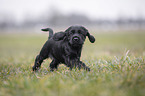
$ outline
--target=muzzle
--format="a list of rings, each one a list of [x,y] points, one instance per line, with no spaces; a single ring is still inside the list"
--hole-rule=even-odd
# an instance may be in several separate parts
[[[72,39],[73,42],[75,43],[79,43],[80,39],[78,36],[74,36]]]

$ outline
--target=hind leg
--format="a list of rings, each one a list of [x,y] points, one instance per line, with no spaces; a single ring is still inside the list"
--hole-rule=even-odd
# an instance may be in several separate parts
[[[34,71],[38,70],[41,66],[41,64],[43,61],[44,60],[47,58],[48,58],[49,50],[48,46],[46,45],[48,45],[47,43],[47,41],[41,50],[39,56],[38,54],[35,60],[34,66],[32,68],[33,72]]]
[[[32,68],[33,71],[37,71],[41,66],[42,63],[45,58],[46,60],[46,57],[42,57],[41,55],[37,55],[37,56],[35,60],[34,66]]]
[[[53,61],[50,63],[50,71],[54,71],[54,69],[58,69],[57,68],[59,64],[60,63],[55,60],[51,60]]]

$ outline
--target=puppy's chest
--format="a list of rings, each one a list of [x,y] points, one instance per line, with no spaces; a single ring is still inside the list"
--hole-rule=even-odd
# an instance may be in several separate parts
[[[66,48],[65,53],[65,55],[71,58],[77,58],[79,55],[79,50],[77,50]]]

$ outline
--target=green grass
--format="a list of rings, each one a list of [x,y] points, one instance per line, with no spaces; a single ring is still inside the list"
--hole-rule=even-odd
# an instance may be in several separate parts
[[[145,32],[125,32],[119,33],[95,33],[96,43],[92,44],[86,39],[83,50],[81,60],[87,64],[91,69],[90,73],[84,70],[80,70],[74,69],[71,72],[65,65],[60,65],[57,71],[51,72],[49,70],[49,64],[51,61],[50,59],[45,61],[44,62],[41,68],[38,72],[34,73],[31,69],[33,65],[35,57],[39,52],[42,46],[47,39],[47,35],[37,34],[31,35],[33,34],[22,35],[18,34],[8,35],[3,35],[5,34],[0,35],[0,96],[144,96],[145,92],[145,43],[144,45],[145,39]]]

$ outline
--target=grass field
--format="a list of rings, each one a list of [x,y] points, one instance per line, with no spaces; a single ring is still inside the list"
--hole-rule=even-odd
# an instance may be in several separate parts
[[[33,65],[35,57],[39,52],[42,46],[47,39],[47,34],[13,34],[9,35],[3,34],[0,35],[0,96],[144,96],[145,94],[145,32],[127,32],[123,32],[99,33],[94,34],[97,41],[94,44],[90,43],[87,38],[84,45],[81,60],[85,62],[91,69],[90,73],[84,70],[80,70],[74,69],[71,71],[64,65],[59,66],[58,70],[53,72],[49,72],[49,63],[52,61],[49,59],[44,62],[41,68],[38,72],[34,73],[31,69]]]

